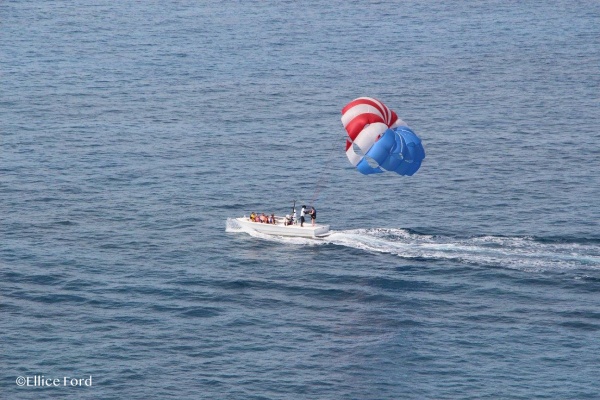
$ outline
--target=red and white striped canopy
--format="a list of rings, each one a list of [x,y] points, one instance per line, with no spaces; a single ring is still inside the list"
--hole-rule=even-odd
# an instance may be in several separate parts
[[[376,99],[368,97],[360,97],[347,104],[342,110],[342,116],[341,120],[348,134],[348,138],[346,144],[346,154],[351,163],[355,166],[362,160],[363,156],[388,128],[406,125],[397,115],[380,101]],[[359,149],[362,154],[357,153],[353,144]]]

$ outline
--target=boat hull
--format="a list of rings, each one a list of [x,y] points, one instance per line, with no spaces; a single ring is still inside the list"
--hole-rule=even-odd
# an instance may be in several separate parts
[[[321,225],[317,224],[313,226],[309,223],[305,223],[303,227],[299,225],[290,225],[286,226],[282,223],[272,224],[253,222],[248,218],[241,217],[235,219],[240,226],[244,228],[253,230],[261,233],[278,236],[285,236],[300,237],[313,238],[325,236],[329,234],[329,225]]]

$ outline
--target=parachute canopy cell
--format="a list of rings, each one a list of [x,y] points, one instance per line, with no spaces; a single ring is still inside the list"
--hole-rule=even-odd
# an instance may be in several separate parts
[[[386,171],[392,171],[402,175],[412,176],[419,169],[425,154],[421,141],[411,129],[395,113],[377,99],[366,97],[361,97],[350,102],[342,110],[342,122],[348,135],[346,143],[346,154],[352,165],[356,167],[358,171],[364,174],[380,173]]]

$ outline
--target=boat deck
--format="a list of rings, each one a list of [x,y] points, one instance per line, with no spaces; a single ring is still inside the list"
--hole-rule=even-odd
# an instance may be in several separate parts
[[[235,220],[243,227],[267,234],[281,236],[309,237],[310,238],[318,237],[327,235],[329,232],[329,225],[315,224],[313,227],[310,222],[305,222],[303,227],[300,224],[284,225],[284,217],[276,217],[277,224],[272,224],[257,222],[252,222],[248,217],[240,217]]]

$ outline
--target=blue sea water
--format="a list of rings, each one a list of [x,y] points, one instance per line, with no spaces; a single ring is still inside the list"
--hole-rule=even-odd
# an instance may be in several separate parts
[[[600,3],[593,1],[509,2],[299,2],[77,1],[5,1],[0,4],[0,382],[2,399],[299,399],[600,399]],[[376,96],[397,112],[422,139],[428,156],[416,176],[362,176],[346,162],[340,109],[358,96]],[[293,202],[317,205],[320,222],[331,224],[334,233],[322,240],[275,238],[239,231],[227,220],[253,211],[285,214]],[[18,386],[17,379],[39,376],[60,380],[58,387]],[[63,378],[91,378],[92,386],[63,386]]]

